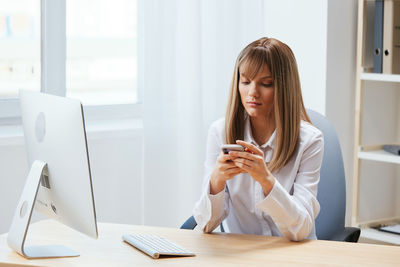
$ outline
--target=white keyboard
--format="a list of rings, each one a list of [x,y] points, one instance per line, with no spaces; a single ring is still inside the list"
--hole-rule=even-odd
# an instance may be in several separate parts
[[[159,236],[154,235],[132,234],[122,235],[123,240],[133,246],[154,258],[158,258],[162,255],[179,256],[195,256],[195,254],[164,238]]]

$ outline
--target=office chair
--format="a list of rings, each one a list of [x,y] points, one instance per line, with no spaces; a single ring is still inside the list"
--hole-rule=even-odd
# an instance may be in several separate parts
[[[318,187],[318,193],[317,198],[321,207],[320,212],[315,222],[316,228],[316,235],[319,240],[330,240],[352,242],[357,242],[360,235],[360,229],[353,227],[345,227],[346,194],[345,175],[341,150],[339,140],[335,128],[326,117],[315,111],[311,110],[306,110],[314,126],[321,130],[324,136],[324,152],[320,175],[320,181]]]
[[[324,136],[324,152],[320,175],[320,180],[318,188],[318,194],[317,198],[321,207],[320,212],[315,221],[317,239],[321,240],[328,240],[352,242],[357,242],[360,235],[360,229],[353,227],[345,227],[346,192],[345,187],[345,174],[341,150],[339,140],[335,129],[326,117],[315,111],[311,110],[306,110],[314,126],[321,130]],[[197,223],[192,215],[181,227],[181,229],[194,229]]]

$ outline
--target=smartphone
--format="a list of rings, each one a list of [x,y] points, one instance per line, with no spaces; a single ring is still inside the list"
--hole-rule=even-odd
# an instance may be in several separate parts
[[[229,154],[229,151],[243,151],[241,152],[245,151],[245,148],[243,146],[235,144],[225,144],[221,146],[221,148],[224,154]]]

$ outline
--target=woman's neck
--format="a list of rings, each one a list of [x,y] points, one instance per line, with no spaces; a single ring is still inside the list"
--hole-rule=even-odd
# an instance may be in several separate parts
[[[269,118],[258,118],[250,117],[252,134],[254,139],[258,145],[262,145],[268,141],[275,130],[276,126],[274,116],[270,116]]]

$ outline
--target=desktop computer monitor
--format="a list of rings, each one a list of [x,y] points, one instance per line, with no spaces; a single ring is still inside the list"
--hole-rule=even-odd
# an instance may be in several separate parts
[[[33,209],[89,236],[94,238],[98,237],[94,199],[82,105],[80,101],[63,97],[28,91],[20,91],[20,102],[25,142],[30,170],[18,205],[16,209],[11,227],[8,236],[8,245],[26,258],[79,256],[77,253],[64,246],[40,246],[28,247],[24,246],[25,240],[32,214]]]

